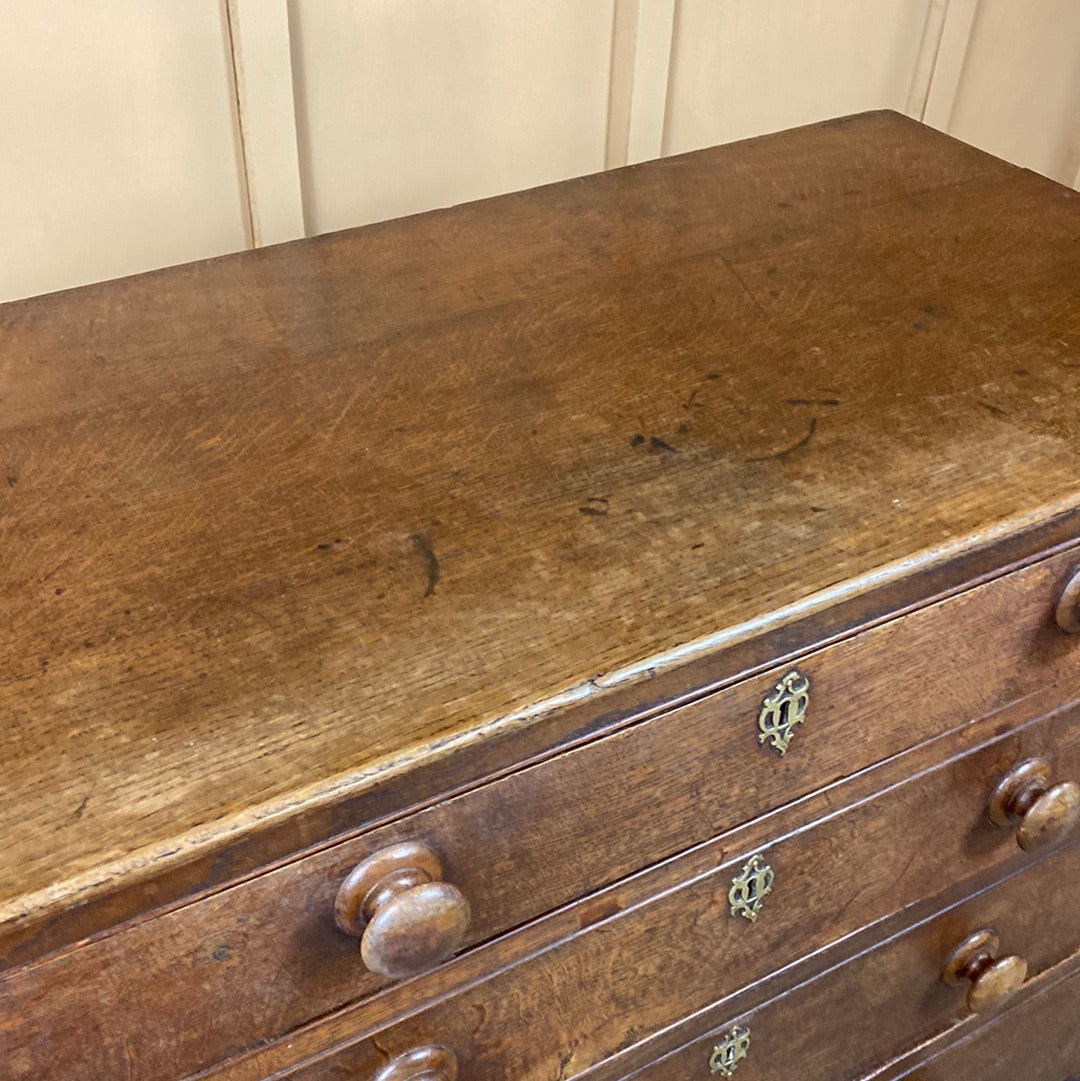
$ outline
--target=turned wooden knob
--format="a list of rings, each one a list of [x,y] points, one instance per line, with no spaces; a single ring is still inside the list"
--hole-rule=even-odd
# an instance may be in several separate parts
[[[947,985],[957,985],[969,980],[967,1006],[974,1013],[1003,1001],[1021,987],[1027,977],[1027,963],[1021,958],[1012,954],[998,959],[995,955],[1000,945],[998,935],[991,930],[981,930],[965,938],[949,955],[941,978]]]
[[[1047,760],[1036,758],[1023,761],[1002,778],[991,793],[986,814],[993,825],[1004,827],[1016,825],[1017,842],[1024,851],[1034,851],[1063,839],[1073,830],[1080,818],[1080,786],[1073,782],[1062,782],[1050,787],[1050,768]]]
[[[393,1058],[374,1075],[373,1081],[456,1081],[458,1070],[456,1057],[449,1049],[439,1046],[424,1046],[411,1049]]]
[[[409,841],[379,850],[360,863],[345,879],[338,892],[335,908],[336,922],[343,931],[361,939],[360,953],[365,966],[376,974],[395,979],[416,975],[452,955],[462,942],[470,920],[470,905],[462,892],[443,880],[442,864],[437,854],[424,843]]]
[[[1058,601],[1055,612],[1056,622],[1063,631],[1073,634],[1080,633],[1080,569],[1077,569],[1065,586]]]

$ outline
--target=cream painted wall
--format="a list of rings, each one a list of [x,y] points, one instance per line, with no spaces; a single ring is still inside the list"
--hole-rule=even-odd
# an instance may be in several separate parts
[[[0,300],[20,297],[243,248],[247,242],[234,115],[231,69],[223,11],[217,0],[2,0],[0,47]]]
[[[292,0],[290,7],[305,220],[309,232],[324,232],[593,172],[603,169],[610,73],[613,0]]]
[[[890,106],[1068,184],[1080,183],[1080,0],[34,0],[0,0],[0,300],[382,219],[861,110]]]
[[[790,0],[681,0],[677,9],[663,152],[678,153],[868,109],[885,108],[906,110],[931,3],[924,0],[797,0],[797,18]]]
[[[1080,186],[1080,4],[1077,0],[982,0],[976,11],[957,96],[944,127],[952,133],[999,156],[1074,186]]]

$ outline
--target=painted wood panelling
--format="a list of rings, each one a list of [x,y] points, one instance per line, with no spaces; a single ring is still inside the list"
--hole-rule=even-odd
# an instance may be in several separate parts
[[[956,94],[945,130],[968,142],[1069,185],[1077,185],[1080,177],[1080,1],[1071,0],[979,0]]]
[[[661,157],[677,0],[617,0],[608,133],[608,168]]]
[[[726,0],[678,0],[663,152],[677,153],[864,110],[880,108],[906,109],[930,7],[926,0]]]
[[[598,171],[604,167],[615,0],[305,0],[290,0],[290,17],[305,214],[309,233],[323,232]]]
[[[297,137],[288,10],[284,0],[227,0],[228,23],[239,115],[250,234],[255,247],[299,239],[305,235]]]
[[[246,242],[231,73],[223,6],[216,0],[36,0],[32,3],[5,2],[0,37],[0,300],[35,294],[243,248]]]

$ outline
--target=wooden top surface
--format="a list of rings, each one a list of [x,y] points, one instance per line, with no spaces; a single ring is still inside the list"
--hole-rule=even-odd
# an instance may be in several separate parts
[[[566,703],[589,698],[746,633],[779,608],[781,619],[1080,505],[1076,393],[1080,390],[1080,202],[1075,194],[891,114],[869,114],[507,197],[0,307],[1,635],[0,924],[56,908],[289,815],[303,802],[336,799]]]

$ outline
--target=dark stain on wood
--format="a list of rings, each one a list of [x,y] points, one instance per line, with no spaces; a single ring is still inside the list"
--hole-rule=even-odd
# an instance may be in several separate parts
[[[655,436],[649,436],[649,444],[650,450],[672,453],[679,453],[678,448]]]
[[[440,579],[440,568],[439,561],[426,534],[419,533],[411,535],[410,539],[424,561],[427,584],[424,594],[425,598],[434,595],[436,587]]]
[[[647,437],[640,433],[635,433],[630,439],[630,446],[636,448],[647,444],[649,451],[658,451],[670,453],[679,453],[677,448],[659,437],[651,435]]]

